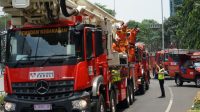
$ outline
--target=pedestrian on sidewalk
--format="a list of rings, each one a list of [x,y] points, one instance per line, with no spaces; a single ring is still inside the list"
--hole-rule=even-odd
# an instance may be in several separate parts
[[[164,98],[165,96],[164,82],[164,78],[165,80],[164,75],[164,70],[165,72],[163,65],[161,64],[158,66],[157,64],[158,72],[158,78],[160,86],[161,92],[161,96],[157,98]]]

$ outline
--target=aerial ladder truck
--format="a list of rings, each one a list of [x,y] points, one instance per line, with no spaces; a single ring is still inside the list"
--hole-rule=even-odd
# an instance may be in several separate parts
[[[112,112],[116,112],[116,106],[120,101],[127,107],[134,102],[134,62],[128,59],[129,55],[126,53],[112,52],[113,30],[112,25],[119,21],[112,16],[95,5],[85,0],[0,0],[0,4],[5,12],[11,15],[12,19],[11,18],[12,27],[7,31],[6,42],[4,84],[5,91],[7,95],[5,98],[5,112],[33,112],[37,111],[70,112],[89,112],[104,112],[109,109]]]

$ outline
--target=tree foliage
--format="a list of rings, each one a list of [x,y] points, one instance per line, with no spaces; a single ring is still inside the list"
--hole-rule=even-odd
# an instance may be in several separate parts
[[[101,8],[105,11],[112,15],[113,16],[117,15],[115,14],[117,13],[113,10],[106,8],[106,5],[103,5],[99,3],[96,3],[94,4]]]
[[[159,28],[157,29],[150,28],[150,25],[156,24],[160,24],[157,21],[153,20],[148,20],[146,19],[144,20],[140,23],[133,20],[131,20],[128,22],[128,26],[129,28],[133,28],[137,27],[140,28],[140,31],[137,36],[137,41],[142,42],[144,42],[148,51],[152,52],[161,49],[161,42],[162,44],[161,37],[161,32]]]
[[[184,48],[193,49],[200,49],[200,1],[198,0],[184,0],[183,4],[179,11],[178,10],[177,17],[179,22],[178,27],[176,31],[177,36],[180,41],[180,47]]]
[[[166,20],[164,26],[165,24],[165,41],[167,46],[164,47],[170,46],[169,45],[171,42],[176,44],[176,47],[186,49],[200,49],[200,1],[198,0],[184,0],[182,5],[181,6],[177,8],[177,12],[176,16],[173,16]]]
[[[3,15],[1,16],[0,17],[0,31],[1,31],[5,30],[5,25],[7,28],[8,24],[8,21],[10,21],[11,17],[12,16],[6,15],[5,16]]]
[[[165,48],[169,48],[172,47],[173,44],[173,47],[178,47],[179,43],[178,38],[176,34],[176,32],[178,25],[179,22],[177,16],[172,16],[170,17],[166,20],[165,20],[164,24],[164,28],[165,32],[164,30],[165,34],[164,32],[165,36],[164,34],[165,40]]]
[[[5,16],[0,16],[0,30],[1,32],[4,28],[5,30]]]

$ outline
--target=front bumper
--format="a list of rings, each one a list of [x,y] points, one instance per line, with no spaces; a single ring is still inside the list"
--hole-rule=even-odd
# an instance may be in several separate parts
[[[90,94],[87,92],[82,92],[80,93],[74,93],[74,95],[70,97],[64,99],[47,101],[41,102],[32,101],[30,100],[31,101],[25,100],[20,100],[13,97],[13,95],[8,95],[6,96],[4,101],[7,102],[15,103],[16,105],[15,111],[10,111],[13,112],[79,112],[83,111],[86,112],[90,112],[91,107],[90,106]],[[73,108],[72,102],[76,100],[81,100],[79,99],[83,99],[87,101],[87,105],[86,108],[82,109]],[[44,111],[35,111],[34,109],[34,105],[36,104],[51,104],[52,106],[52,110]],[[9,112],[5,110],[4,110],[4,112]]]

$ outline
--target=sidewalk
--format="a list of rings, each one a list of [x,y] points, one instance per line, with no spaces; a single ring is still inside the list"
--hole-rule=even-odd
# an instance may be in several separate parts
[[[190,112],[200,112],[200,92],[199,90],[195,98],[194,99],[194,103],[191,109],[187,111]]]

